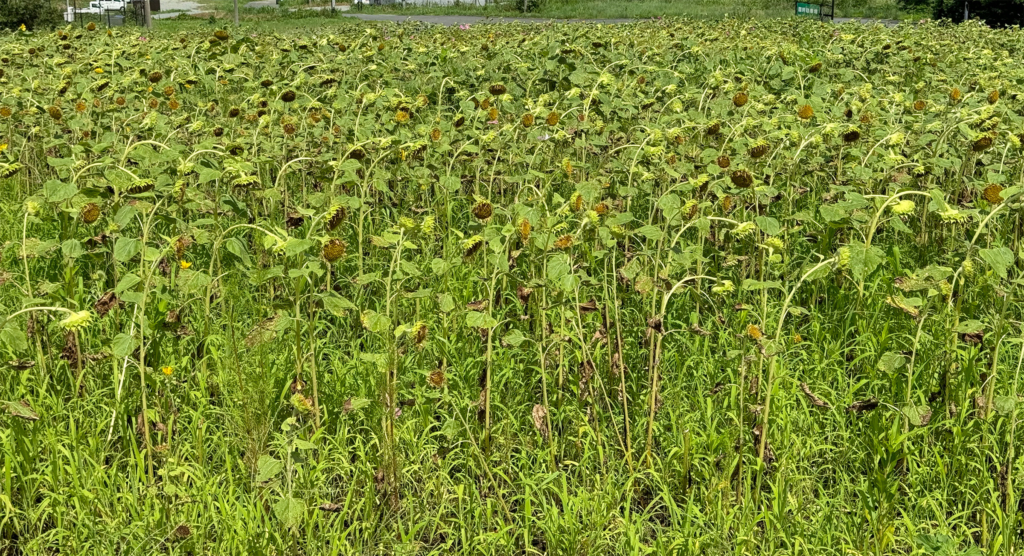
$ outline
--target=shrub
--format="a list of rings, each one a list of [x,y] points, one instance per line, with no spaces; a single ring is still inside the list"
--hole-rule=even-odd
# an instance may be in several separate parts
[[[13,29],[18,28],[23,24],[29,29],[49,28],[59,25],[62,21],[60,8],[57,3],[49,0],[0,0],[0,28]]]

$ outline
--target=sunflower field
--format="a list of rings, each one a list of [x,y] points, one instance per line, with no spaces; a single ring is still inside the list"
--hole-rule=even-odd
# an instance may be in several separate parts
[[[1024,352],[1024,221],[1024,33],[972,24],[884,27],[735,19],[713,22],[669,20],[621,25],[485,25],[468,28],[348,24],[276,33],[244,28],[150,33],[84,28],[0,36],[0,350],[0,554],[576,554],[1011,555],[1021,552],[1024,464],[1016,443]]]

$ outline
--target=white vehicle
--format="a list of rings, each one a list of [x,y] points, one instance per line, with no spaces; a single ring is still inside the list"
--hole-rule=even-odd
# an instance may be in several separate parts
[[[89,2],[87,7],[77,7],[72,4],[72,0],[66,0],[67,8],[64,17],[65,21],[70,23],[75,21],[76,12],[79,14],[103,14],[109,11],[123,11],[126,7],[126,0],[94,0]]]

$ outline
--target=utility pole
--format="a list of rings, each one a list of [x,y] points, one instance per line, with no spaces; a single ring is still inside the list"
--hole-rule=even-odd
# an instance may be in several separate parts
[[[151,3],[150,5],[151,0],[142,0],[145,25],[147,29],[152,29],[152,24]]]
[[[965,0],[964,7],[964,22],[965,22],[969,21],[969,10],[968,8],[969,0]]]
[[[239,13],[238,0],[234,0],[234,25],[237,27],[239,24]]]

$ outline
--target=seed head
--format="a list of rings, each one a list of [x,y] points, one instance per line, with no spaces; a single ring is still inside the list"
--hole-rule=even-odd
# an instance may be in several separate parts
[[[333,205],[328,211],[329,216],[327,222],[327,228],[330,232],[334,230],[342,223],[346,216],[346,208],[340,205]]]
[[[286,103],[290,103],[296,100],[296,92],[292,90],[288,90],[281,94],[281,100]]]
[[[735,107],[742,107],[747,103],[749,99],[749,95],[745,92],[738,92],[733,96],[732,101]]]
[[[216,30],[213,35],[218,41],[227,41],[230,37],[229,33],[225,30]]]
[[[565,249],[569,248],[573,245],[574,239],[571,234],[565,234],[560,237],[555,241],[554,246],[557,249]]]
[[[743,188],[749,188],[753,183],[753,176],[748,170],[737,170],[732,172],[730,177],[731,181],[736,187]]]
[[[531,231],[531,225],[529,220],[525,218],[519,221],[518,229],[519,235],[522,241],[525,242],[529,239]]]
[[[994,104],[998,101],[1000,97],[1000,93],[999,90],[994,90],[988,95],[987,99],[990,104]]]
[[[953,102],[959,102],[962,98],[962,93],[960,89],[955,86],[950,92],[949,98]]]
[[[534,115],[529,113],[525,113],[521,118],[521,122],[523,127],[527,128],[531,127],[534,123]]]
[[[809,120],[814,114],[813,108],[809,105],[805,104],[800,106],[797,111],[799,118],[805,120]]]
[[[729,156],[723,154],[716,159],[716,164],[722,169],[727,169],[731,165],[731,161]]]
[[[762,337],[762,333],[760,329],[757,325],[749,324],[746,331],[748,337],[754,340],[758,340]]]
[[[926,107],[926,103],[924,100],[918,99],[920,100],[915,101],[913,105],[914,110],[919,112],[924,110]]]
[[[89,203],[80,209],[80,215],[83,223],[87,224],[91,224],[97,221],[101,212],[99,206],[94,203]]]
[[[993,205],[1001,203],[1003,200],[1001,195],[1003,188],[997,184],[989,184],[984,190],[983,195],[986,200]]]
[[[333,263],[344,256],[346,249],[345,243],[341,239],[335,238],[327,242],[322,249],[322,253],[325,260],[329,263]]]
[[[403,110],[398,110],[395,115],[395,121],[400,124],[405,123],[409,121],[410,117],[408,112]]]
[[[63,112],[59,107],[55,106],[50,106],[47,110],[48,114],[53,120],[57,121],[61,120],[63,116]]]
[[[440,129],[435,127],[436,128],[433,128],[430,134],[430,137],[432,141],[436,142],[440,140],[442,135]]]
[[[479,200],[474,205],[472,209],[472,213],[478,220],[485,220],[491,217],[493,213],[493,208],[490,202],[486,200]]]
[[[499,84],[492,84],[488,89],[490,94],[494,96],[499,96],[505,94],[507,90],[504,84],[497,83]]]
[[[749,156],[755,159],[760,158],[768,154],[771,148],[769,144],[762,140],[755,143],[748,151]]]
[[[860,139],[861,134],[858,130],[854,128],[849,130],[842,135],[843,141],[846,143],[853,143]]]
[[[148,74],[148,81],[154,84],[158,83],[163,79],[163,75],[160,71],[156,71]]]
[[[989,135],[985,135],[975,140],[972,146],[973,151],[977,152],[981,152],[986,150],[991,147],[993,143],[993,138]]]
[[[549,113],[546,119],[547,126],[554,126],[558,124],[560,120],[560,116],[557,112],[553,111]]]

